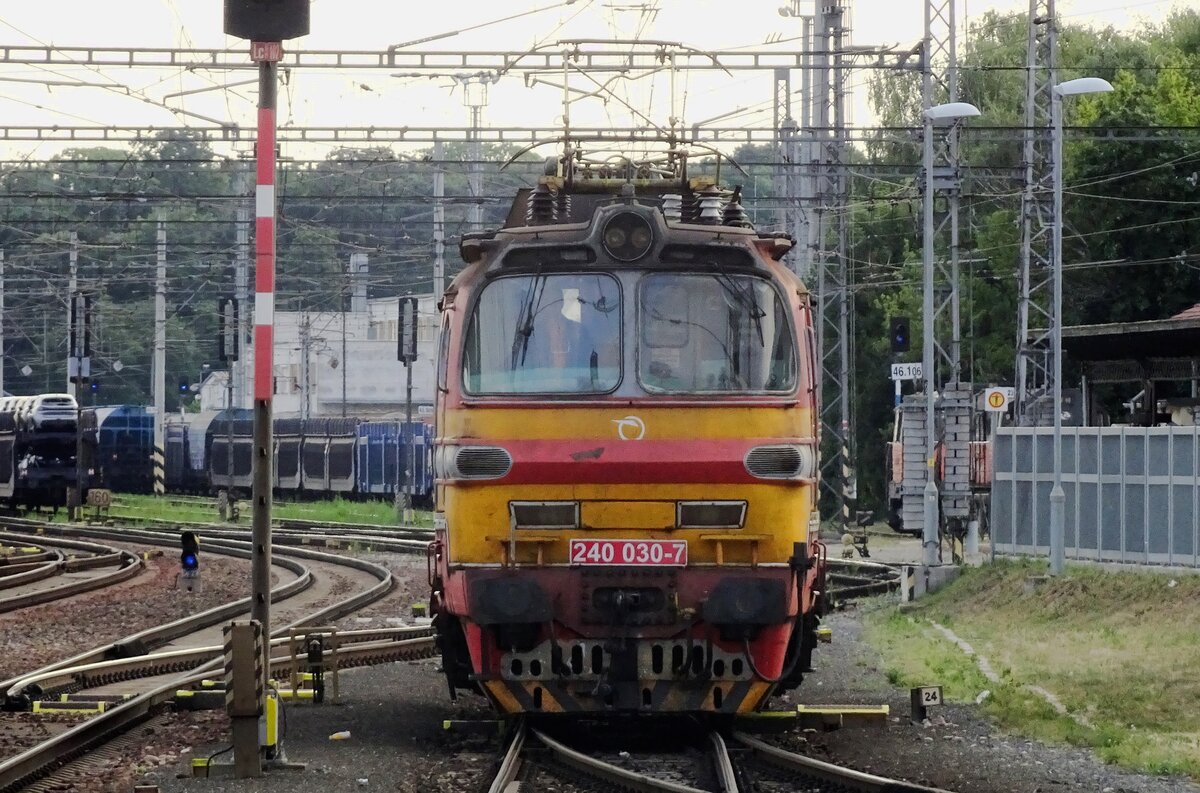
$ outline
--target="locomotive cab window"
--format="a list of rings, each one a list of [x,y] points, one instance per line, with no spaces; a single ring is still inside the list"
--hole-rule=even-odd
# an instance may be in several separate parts
[[[639,293],[639,315],[638,376],[643,387],[650,392],[689,393],[765,393],[790,391],[795,387],[797,370],[796,355],[786,303],[766,280],[750,276],[718,273],[714,274],[654,274],[642,278]]]
[[[618,280],[606,274],[531,274],[499,278],[485,285],[475,306],[466,332],[463,377],[467,392],[478,394],[579,394],[612,392],[621,381],[621,301]]]

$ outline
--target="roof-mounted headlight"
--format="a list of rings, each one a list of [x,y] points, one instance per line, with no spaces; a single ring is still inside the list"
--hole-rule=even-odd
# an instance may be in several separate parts
[[[654,231],[644,216],[633,212],[620,212],[612,217],[604,227],[602,235],[602,245],[607,254],[618,261],[629,262],[639,259],[649,252],[654,242]]]

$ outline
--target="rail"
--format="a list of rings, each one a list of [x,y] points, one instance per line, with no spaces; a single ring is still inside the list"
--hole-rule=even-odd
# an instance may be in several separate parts
[[[796,789],[819,793],[946,793],[947,791],[865,773],[792,753],[741,733],[732,733],[732,751],[720,733],[712,730],[703,738],[703,749],[711,761],[715,788],[720,793],[737,793],[741,790],[759,789],[748,767],[752,762],[762,762],[783,771],[795,781]],[[545,732],[527,727],[521,720],[514,726],[504,755],[488,789],[489,793],[506,793],[518,784],[530,755],[531,736],[547,750],[554,761],[614,789],[629,790],[641,793],[710,793],[698,787],[617,766],[549,737]]]
[[[110,547],[95,544],[64,540],[49,542],[43,537],[3,532],[0,538],[31,544],[36,543],[86,551],[93,556],[73,560],[62,558],[55,562],[12,576],[6,576],[2,588],[9,588],[46,579],[60,573],[112,566],[114,570],[61,585],[17,594],[0,599],[0,614],[45,603],[106,587],[133,577],[144,568],[144,562],[133,553]]]
[[[15,756],[0,762],[0,792],[15,791],[109,737],[141,721],[174,696],[176,690],[196,683],[224,666],[219,648],[206,648],[215,650],[216,656],[200,662],[189,671],[111,708]],[[291,629],[338,619],[387,594],[395,584],[389,570],[365,561],[332,555],[301,548],[290,548],[280,553],[352,567],[373,573],[380,581],[373,586],[306,615],[273,631],[273,636],[285,636]],[[421,637],[401,641],[366,643],[357,648],[357,653],[338,654],[349,665],[364,658],[407,658],[426,657],[435,651],[432,637]],[[41,669],[25,678],[35,677],[44,673],[66,677],[62,661],[50,669]],[[295,661],[289,656],[271,660],[272,668],[284,668]],[[70,531],[82,532],[89,536],[103,536],[104,530],[70,527]],[[159,663],[154,658],[124,661],[133,666]],[[17,681],[7,690],[20,697],[25,696]],[[123,663],[119,660],[102,662],[111,664],[106,668],[115,673]],[[230,547],[241,546],[248,551],[249,543],[223,541]],[[245,611],[244,601],[238,601],[238,611]],[[161,542],[164,538],[160,533],[154,537]],[[120,532],[121,537],[129,537],[129,532]]]
[[[735,732],[732,736],[736,742],[751,752],[756,759],[801,777],[811,784],[838,786],[842,789],[866,793],[948,793],[944,790],[870,774],[839,766],[790,752],[743,733]]]

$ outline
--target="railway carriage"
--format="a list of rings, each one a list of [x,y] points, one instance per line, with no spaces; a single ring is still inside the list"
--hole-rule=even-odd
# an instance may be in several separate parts
[[[780,689],[797,685],[808,670],[823,602],[824,548],[810,529],[817,491],[817,428],[812,319],[806,287],[780,261],[792,241],[751,228],[736,192],[721,191],[709,180],[687,178],[683,162],[673,156],[653,173],[564,170],[519,193],[501,230],[464,237],[461,250],[466,266],[445,293],[440,341],[435,472],[437,535],[431,550],[432,610],[449,687],[482,691],[501,713],[617,712],[731,714],[759,709]]]

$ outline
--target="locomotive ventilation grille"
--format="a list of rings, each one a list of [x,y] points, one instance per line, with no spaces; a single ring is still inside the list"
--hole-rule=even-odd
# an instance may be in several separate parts
[[[438,477],[446,479],[496,479],[504,477],[512,469],[512,456],[504,448],[489,446],[442,446],[434,457]]]
[[[760,446],[750,450],[745,459],[745,467],[750,474],[756,477],[770,479],[806,479],[815,477],[815,453],[809,446],[795,444],[780,444],[778,445]]]

